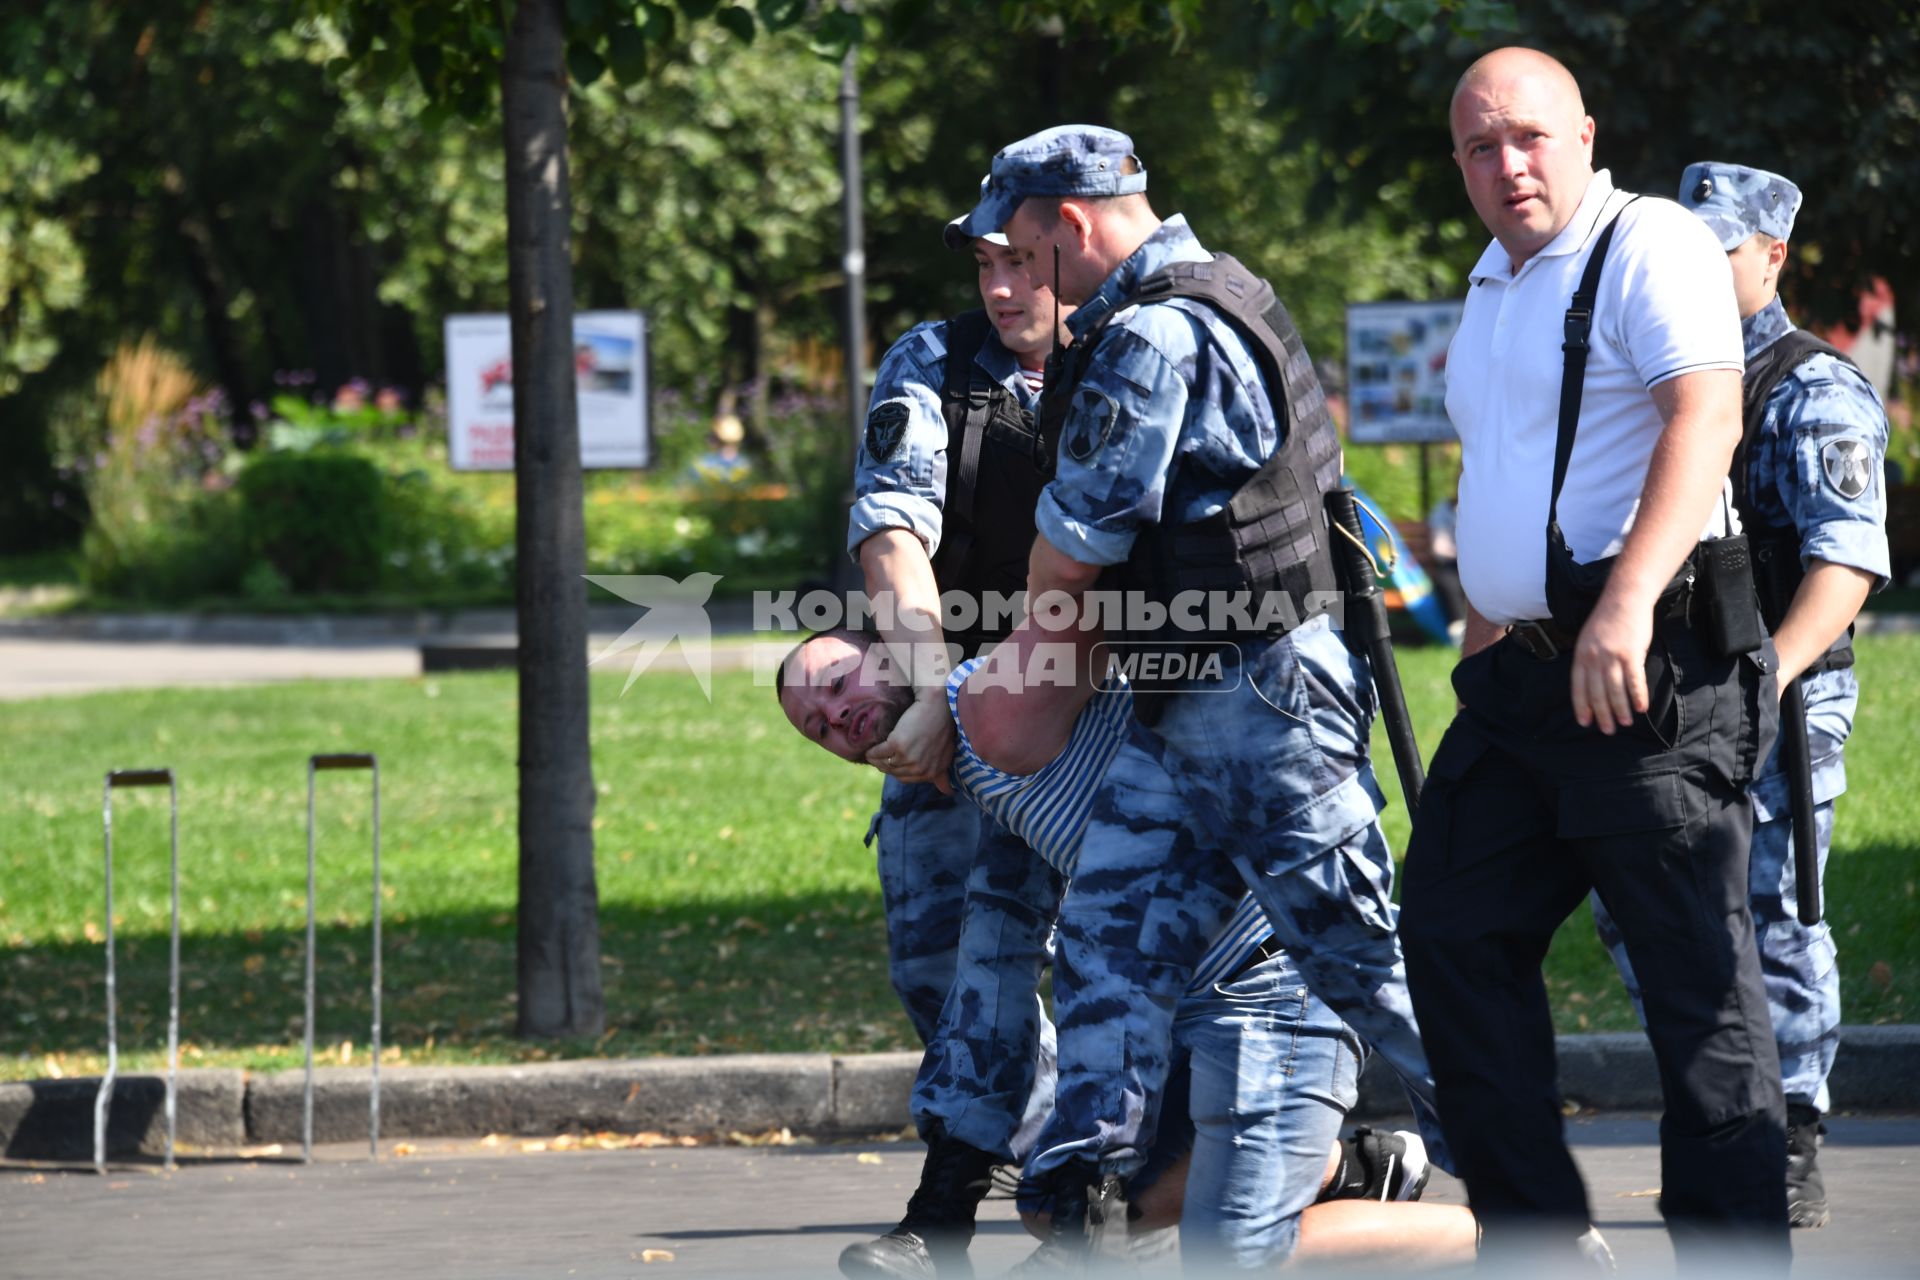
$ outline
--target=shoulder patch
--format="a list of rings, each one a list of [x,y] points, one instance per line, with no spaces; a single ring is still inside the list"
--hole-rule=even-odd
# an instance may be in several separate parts
[[[1872,470],[1872,458],[1867,446],[1855,439],[1840,438],[1827,443],[1820,452],[1822,470],[1829,485],[1845,499],[1853,500],[1865,493],[1871,482]]]
[[[943,335],[945,325],[929,325],[923,330],[920,336],[931,358],[935,360],[945,360],[947,350]]]
[[[910,411],[907,405],[896,399],[883,403],[872,410],[866,424],[865,443],[868,454],[875,462],[890,462],[898,451],[910,418]]]
[[[1064,450],[1077,462],[1085,463],[1106,444],[1113,434],[1118,416],[1118,408],[1114,400],[1096,387],[1082,386],[1074,391],[1063,442]]]

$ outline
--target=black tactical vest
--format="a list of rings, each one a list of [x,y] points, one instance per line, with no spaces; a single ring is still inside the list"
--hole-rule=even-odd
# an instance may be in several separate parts
[[[947,478],[940,547],[932,562],[941,592],[960,591],[982,603],[995,593],[1007,598],[1025,590],[1029,558],[1036,534],[1034,512],[1046,479],[1037,466],[1033,419],[1011,392],[988,376],[975,357],[991,334],[991,323],[982,309],[949,319],[943,330],[946,352],[941,402],[948,427]],[[972,657],[984,643],[1004,639],[1011,629],[1003,614],[992,625],[947,632],[947,638]]]
[[[1179,525],[1155,524],[1141,527],[1128,561],[1101,580],[1100,588],[1139,592],[1162,605],[1183,591],[1251,593],[1255,615],[1266,592],[1284,592],[1289,598],[1283,630],[1327,609],[1337,590],[1324,507],[1325,495],[1339,484],[1342,454],[1321,387],[1299,333],[1269,284],[1229,255],[1220,254],[1210,262],[1173,264],[1147,277],[1104,318],[1051,361],[1038,415],[1039,444],[1049,476],[1071,399],[1112,316],[1130,306],[1187,297],[1211,305],[1245,339],[1263,375],[1281,440],[1275,452],[1235,491],[1224,510],[1206,519]],[[1234,632],[1168,632],[1186,640],[1234,638]]]
[[[1762,614],[1770,633],[1777,630],[1805,575],[1800,556],[1801,536],[1792,522],[1781,525],[1763,523],[1749,490],[1752,448],[1764,421],[1766,403],[1778,384],[1814,355],[1823,353],[1856,368],[1852,361],[1837,349],[1805,330],[1794,329],[1772,343],[1747,366],[1743,384],[1743,436],[1735,451],[1731,474],[1734,504],[1751,545],[1757,592]],[[1810,673],[1852,666],[1851,625],[1826,653],[1807,669]]]

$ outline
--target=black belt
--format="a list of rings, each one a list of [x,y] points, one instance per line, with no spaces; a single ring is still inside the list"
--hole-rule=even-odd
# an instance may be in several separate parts
[[[1222,981],[1236,980],[1260,964],[1281,954],[1284,950],[1284,945],[1276,935],[1270,933],[1247,957],[1234,973]]]
[[[1507,634],[1523,651],[1540,661],[1552,661],[1572,651],[1578,639],[1578,631],[1569,631],[1550,618],[1517,622],[1510,627]],[[1691,588],[1681,587],[1662,597],[1655,605],[1656,622],[1677,619],[1685,624],[1690,622]]]
[[[1551,619],[1551,618],[1518,622],[1510,627],[1507,637],[1531,656],[1541,661],[1551,661],[1572,650],[1577,640],[1577,634],[1567,632]]]

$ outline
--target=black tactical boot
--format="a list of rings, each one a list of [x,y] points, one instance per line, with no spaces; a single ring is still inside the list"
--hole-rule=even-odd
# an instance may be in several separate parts
[[[841,1272],[854,1280],[875,1277],[939,1278],[943,1280],[971,1280],[972,1270],[967,1250],[974,1232],[976,1208],[988,1189],[996,1157],[934,1130],[927,1135],[928,1149],[919,1184],[898,1227],[876,1239],[848,1246],[838,1258]]]
[[[1790,1225],[1795,1228],[1822,1228],[1830,1222],[1830,1214],[1822,1177],[1816,1162],[1819,1135],[1825,1132],[1818,1110],[1804,1104],[1788,1103],[1787,1108],[1787,1196]]]

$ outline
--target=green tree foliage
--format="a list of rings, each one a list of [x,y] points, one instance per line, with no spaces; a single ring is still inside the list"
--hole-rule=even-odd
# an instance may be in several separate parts
[[[1305,39],[1326,28],[1355,41],[1417,22],[1483,22],[1485,5],[1332,1],[1235,7],[1075,2],[940,6],[908,0],[867,6],[867,17],[818,8],[802,32],[796,5],[575,3],[568,4],[575,286],[581,307],[643,307],[653,319],[656,380],[711,400],[715,386],[831,373],[841,300],[835,96],[838,51],[858,40],[865,156],[870,332],[881,345],[915,321],[971,304],[970,271],[935,239],[1003,141],[1068,118],[1115,124],[1134,132],[1153,170],[1156,204],[1188,213],[1203,236],[1273,274],[1321,356],[1338,356],[1343,300],[1453,288],[1458,258],[1432,266],[1432,250],[1471,225],[1463,203],[1444,191],[1436,236],[1407,172],[1373,171],[1331,215],[1306,202],[1327,172],[1343,172],[1352,137],[1323,136],[1301,122],[1303,91],[1352,77],[1263,78],[1261,39]],[[181,352],[238,412],[269,396],[278,370],[312,369],[322,395],[354,375],[417,389],[438,375],[444,315],[506,306],[505,173],[496,116],[500,9],[490,0],[382,4],[319,0],[304,10],[180,1],[47,0],[0,16],[0,275],[10,283],[0,314],[0,381],[0,459],[21,482],[0,495],[0,544],[20,545],[50,529],[78,527],[51,509],[45,426],[63,391],[87,386],[116,343],[150,333]]]
[[[360,141],[338,128],[342,104],[324,69],[325,50],[311,26],[290,25],[282,8],[165,0],[131,6],[95,0],[52,0],[46,5],[16,8],[0,33],[0,89],[8,137],[55,140],[78,159],[53,210],[68,229],[93,284],[62,340],[90,348],[96,364],[117,340],[150,330],[191,356],[241,407],[260,397],[274,369],[316,368],[330,385],[353,375],[418,381],[418,354],[402,316],[379,306],[373,290],[384,265],[371,257],[360,227],[370,195],[358,174],[370,161]]]
[[[1735,0],[1678,6],[1653,0],[1615,0],[1600,7],[1574,0],[1537,0],[1478,37],[1465,37],[1432,23],[1370,45],[1331,27],[1289,28],[1250,19],[1218,36],[1250,51],[1270,91],[1291,101],[1288,140],[1317,145],[1321,161],[1314,183],[1315,211],[1365,208],[1383,184],[1401,184],[1408,197],[1392,207],[1399,224],[1436,229],[1470,213],[1450,153],[1446,108],[1455,80],[1476,55],[1510,42],[1541,48],[1564,61],[1580,81],[1589,113],[1597,119],[1596,162],[1627,188],[1671,196],[1685,164],[1710,158],[1772,169],[1795,180],[1807,195],[1796,228],[1788,301],[1804,319],[1854,320],[1856,291],[1879,275],[1902,297],[1920,296],[1920,247],[1906,231],[1907,213],[1920,198],[1920,10],[1904,0],[1869,0],[1810,12],[1785,0]],[[1463,248],[1428,241],[1458,269],[1484,241],[1476,224]],[[1902,327],[1913,333],[1919,311],[1906,307]]]
[[[57,315],[76,306],[84,296],[85,264],[58,209],[71,186],[87,179],[97,163],[57,137],[16,137],[0,134],[0,398],[17,390],[24,375],[42,371],[58,352]],[[15,96],[23,90],[19,84],[0,84],[0,95]]]

